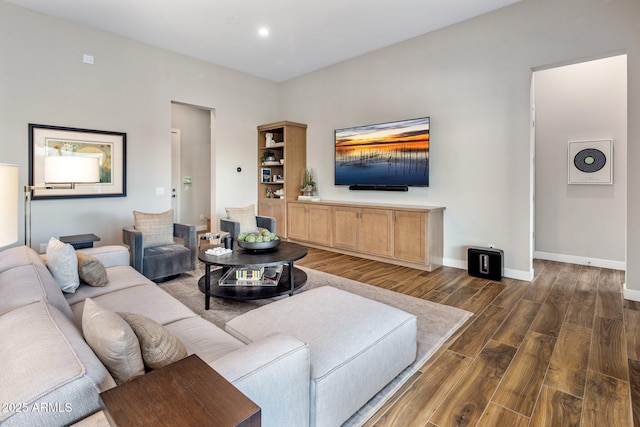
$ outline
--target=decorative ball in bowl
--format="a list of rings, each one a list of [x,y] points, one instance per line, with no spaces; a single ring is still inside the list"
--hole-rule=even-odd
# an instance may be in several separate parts
[[[280,244],[280,239],[276,234],[266,230],[262,230],[257,232],[247,233],[240,233],[237,238],[237,243],[241,248],[255,251],[272,249],[276,247]]]

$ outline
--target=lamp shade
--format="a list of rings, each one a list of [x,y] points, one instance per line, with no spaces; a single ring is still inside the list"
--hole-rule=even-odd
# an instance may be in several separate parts
[[[18,168],[16,165],[4,164],[0,164],[0,247],[11,244],[17,241],[18,237],[18,209],[19,197],[18,174]]]
[[[99,172],[99,162],[97,158],[90,157],[70,156],[48,156],[44,158],[44,181],[46,184],[65,183],[95,183],[100,181]]]

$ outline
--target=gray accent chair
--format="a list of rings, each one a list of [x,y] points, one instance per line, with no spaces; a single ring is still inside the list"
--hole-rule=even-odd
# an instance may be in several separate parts
[[[123,227],[123,243],[129,247],[130,257],[130,265],[152,281],[159,282],[172,278],[184,272],[196,269],[197,234],[196,226],[174,223],[173,235],[181,240],[181,242],[160,246],[145,248],[143,234],[132,226]]]
[[[220,229],[224,232],[228,232],[235,241],[240,233],[240,223],[236,221],[233,221],[227,218],[220,218]],[[276,222],[275,218],[266,216],[256,216],[257,227],[264,228],[268,230],[273,233],[277,234],[276,229]]]

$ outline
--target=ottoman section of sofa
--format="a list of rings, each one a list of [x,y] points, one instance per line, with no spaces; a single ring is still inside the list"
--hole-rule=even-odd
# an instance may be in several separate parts
[[[227,323],[226,330],[244,342],[252,342],[276,332],[289,334],[307,343],[310,348],[311,370],[310,395],[310,426],[333,426],[342,424],[390,381],[415,360],[417,347],[416,340],[417,329],[415,316],[395,308],[348,292],[326,286],[298,294],[251,311],[235,318]]]

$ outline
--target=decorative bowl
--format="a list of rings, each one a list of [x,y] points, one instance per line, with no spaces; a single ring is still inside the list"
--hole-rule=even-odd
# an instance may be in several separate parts
[[[274,240],[266,242],[256,242],[236,241],[237,245],[242,248],[248,250],[253,251],[257,251],[273,249],[279,245],[281,240],[279,238],[278,240]]]

